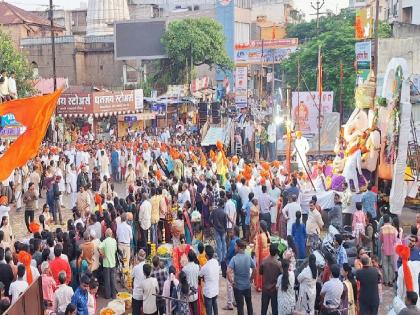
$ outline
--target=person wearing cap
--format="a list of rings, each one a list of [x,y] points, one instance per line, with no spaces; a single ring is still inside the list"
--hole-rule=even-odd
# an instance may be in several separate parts
[[[143,297],[140,290],[140,286],[141,282],[145,280],[146,278],[143,271],[143,267],[146,262],[146,252],[142,249],[140,249],[137,258],[137,263],[132,270],[131,275],[133,279],[133,286],[132,305],[133,315],[140,315],[141,313]]]
[[[121,216],[121,223],[117,224],[116,236],[118,243],[118,249],[122,251],[123,252],[124,260],[125,267],[128,267],[130,263],[131,249],[131,243],[133,239],[133,233],[132,228],[127,222],[127,213],[123,213]]]

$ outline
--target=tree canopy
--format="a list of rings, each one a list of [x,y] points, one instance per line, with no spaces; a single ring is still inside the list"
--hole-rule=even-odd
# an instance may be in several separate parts
[[[233,69],[233,63],[227,53],[225,46],[225,38],[222,25],[213,19],[207,18],[189,18],[170,22],[167,30],[161,40],[166,50],[168,56],[168,60],[163,62],[162,70],[165,70],[166,76],[170,76],[169,81],[172,83],[183,83],[186,75],[197,66],[206,65],[210,67],[217,66],[223,70],[229,70]]]
[[[298,84],[297,74],[299,62],[301,75],[300,86],[300,91],[316,90],[317,84],[318,48],[320,44],[322,50],[323,70],[323,87],[324,91],[334,91],[335,99],[335,109],[338,110],[340,89],[340,63],[343,64],[344,79],[343,80],[343,101],[345,114],[348,115],[354,106],[354,91],[356,79],[356,72],[354,67],[355,57],[355,33],[354,28],[355,16],[355,12],[344,12],[338,15],[331,15],[321,18],[319,24],[319,30],[317,33],[316,21],[305,22],[288,26],[287,33],[289,38],[298,37],[301,45],[298,50],[282,63],[288,83],[294,91],[297,90]],[[380,24],[379,37],[390,37],[390,29],[387,24]]]
[[[29,64],[26,57],[16,49],[12,40],[9,35],[4,32],[0,30],[0,69],[5,70],[9,73],[14,71],[16,75],[16,82],[19,96],[26,96],[30,95],[33,90],[31,82],[33,76],[33,72],[32,68]]]

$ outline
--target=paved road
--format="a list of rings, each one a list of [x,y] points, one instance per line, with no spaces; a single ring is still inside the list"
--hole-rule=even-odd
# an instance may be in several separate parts
[[[10,215],[13,231],[17,239],[21,239],[28,236],[24,222],[24,217],[23,210],[17,212],[14,209]],[[226,305],[226,280],[221,277],[220,284],[220,292],[218,302],[219,314],[224,315],[231,315],[234,311],[236,314],[236,310],[232,311],[225,311],[221,309]],[[387,314],[390,305],[394,296],[393,290],[387,287],[383,291],[383,301],[380,306],[379,314]],[[405,209],[401,218],[402,225],[408,226],[415,222],[415,211],[409,209]],[[261,314],[261,293],[256,292],[253,288],[252,293],[253,308],[254,314]],[[72,214],[70,209],[67,207],[69,204],[69,200],[68,196],[64,196],[64,203],[66,206],[62,211],[65,222],[70,218]],[[125,192],[125,186],[117,183],[116,187],[116,191],[120,196],[124,196]],[[98,300],[98,311],[107,305],[108,301],[100,297]],[[38,202],[40,207],[45,203],[44,198]],[[36,218],[41,214],[41,209],[35,212]],[[269,314],[271,314],[271,309],[269,309]]]

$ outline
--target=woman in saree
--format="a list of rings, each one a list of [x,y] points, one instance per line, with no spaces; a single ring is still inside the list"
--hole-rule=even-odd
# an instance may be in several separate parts
[[[184,204],[182,211],[183,215],[184,225],[184,231],[185,239],[187,244],[191,244],[193,239],[193,231],[190,216],[189,212],[191,207],[191,203],[188,201],[187,200]]]
[[[259,230],[259,208],[258,201],[255,197],[252,201],[252,204],[250,210],[250,236],[249,241],[250,243],[254,243],[256,237]]]
[[[256,267],[258,271],[262,262],[265,258],[269,256],[270,236],[268,229],[268,225],[263,219],[260,223],[260,229],[259,233],[256,238],[255,248],[256,258]],[[255,285],[258,292],[261,292],[263,284],[262,276],[257,271],[255,279]]]
[[[185,244],[185,237],[184,235],[180,235],[180,245],[176,246],[173,250],[173,259],[172,263],[173,265],[176,269],[176,275],[178,276],[179,273],[182,269],[188,262],[188,254],[191,248],[190,244]]]

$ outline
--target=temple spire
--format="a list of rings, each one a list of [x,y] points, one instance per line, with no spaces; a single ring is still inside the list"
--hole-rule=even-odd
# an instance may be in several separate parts
[[[113,34],[113,25],[115,21],[129,20],[129,12],[127,2],[126,0],[89,0],[88,4],[87,17],[87,36],[91,36],[108,35]]]

